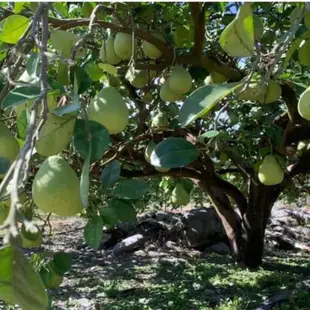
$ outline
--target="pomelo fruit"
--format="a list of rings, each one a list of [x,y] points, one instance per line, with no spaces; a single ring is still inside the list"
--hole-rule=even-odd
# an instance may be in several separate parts
[[[179,94],[185,94],[191,90],[192,86],[192,78],[189,72],[182,67],[180,66],[175,66],[171,71],[170,75],[167,81],[168,81],[169,87],[174,93]]]
[[[156,59],[162,56],[162,52],[155,46],[147,41],[143,41],[142,45],[142,49],[145,56]],[[160,33],[155,32],[157,33],[152,33],[152,37],[153,36],[163,42],[165,42],[164,36]]]
[[[100,58],[104,63],[108,63],[112,65],[117,65],[121,60],[121,58],[117,56],[114,50],[114,39],[111,35],[106,41],[104,41],[100,49]]]
[[[21,241],[21,246],[24,248],[32,248],[40,246],[42,244],[43,238],[41,231],[38,228],[37,232],[30,232],[26,231],[24,226],[22,226],[21,229],[20,233]]]
[[[132,35],[130,34],[119,32],[118,32],[115,37],[114,42],[114,49],[115,53],[119,58],[124,59],[130,59],[132,56]]]
[[[180,205],[187,205],[190,201],[190,196],[181,183],[178,183],[172,192],[171,200],[173,204]]]
[[[101,124],[106,127],[110,134],[115,134],[119,133],[125,129],[128,123],[129,119],[129,111],[123,98],[119,92],[115,88],[111,87],[106,87],[101,90],[94,98],[91,102],[88,109],[88,115],[89,119],[97,122]]]
[[[309,55],[310,51],[310,39],[309,39],[299,48],[298,52],[298,56],[300,64],[304,66],[310,66],[310,59]]]
[[[37,151],[40,155],[48,157],[48,156],[55,155],[61,152],[68,146],[71,141],[73,135],[76,118],[75,116],[67,115],[60,117],[52,113],[48,113],[46,121],[39,133],[39,139],[35,142],[35,147]]]
[[[148,85],[149,80],[149,76],[148,71],[144,70],[137,70],[135,71],[135,75],[133,79],[133,80],[130,81],[131,85],[135,87],[136,88],[143,88]]]
[[[259,168],[258,177],[261,183],[267,186],[270,186],[279,184],[283,181],[284,177],[284,172],[283,170],[279,164],[275,156],[271,155],[266,155],[262,163]]]
[[[303,118],[308,121],[310,121],[310,87],[308,87],[302,94],[298,102],[298,111],[302,118]],[[0,154],[1,156],[1,152]]]
[[[214,71],[212,72],[211,72],[209,76],[208,75],[204,81],[205,86],[206,85],[213,84],[219,84],[223,83],[227,81],[227,78],[219,72]]]
[[[159,92],[160,97],[163,101],[170,102],[181,101],[185,99],[185,96],[180,94],[178,94],[171,90],[171,89],[169,86],[168,80],[161,85],[160,90],[160,94]]]
[[[34,202],[39,209],[47,213],[51,212],[61,216],[71,216],[79,213],[82,209],[82,205],[80,195],[80,184],[75,172],[69,165],[65,159],[57,155],[46,158],[35,176],[32,186],[32,196]]]

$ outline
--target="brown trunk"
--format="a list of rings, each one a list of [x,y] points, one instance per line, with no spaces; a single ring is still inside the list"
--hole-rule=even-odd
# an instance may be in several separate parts
[[[244,205],[236,212],[223,188],[219,188],[210,183],[204,182],[199,183],[200,187],[204,189],[212,201],[222,222],[233,252],[237,259],[244,267],[253,269],[260,266],[263,258],[265,230],[268,222],[272,206],[278,197],[281,191],[281,187],[267,187],[252,179],[251,183],[249,197],[246,209],[244,211]]]

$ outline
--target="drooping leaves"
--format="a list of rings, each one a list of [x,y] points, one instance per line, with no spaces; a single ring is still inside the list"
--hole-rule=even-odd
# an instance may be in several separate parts
[[[217,84],[213,84],[201,87],[194,91],[191,95],[187,97],[182,106],[179,113],[179,120],[182,126],[186,126],[198,118],[204,116],[214,108],[220,100],[229,95],[240,86],[242,82],[237,83]]]

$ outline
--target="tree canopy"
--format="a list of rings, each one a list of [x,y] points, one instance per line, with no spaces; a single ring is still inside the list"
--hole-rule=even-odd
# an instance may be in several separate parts
[[[65,3],[1,2],[0,10],[0,224],[4,234],[4,246],[1,250],[0,279],[0,299],[34,309],[45,309],[48,303],[44,288],[58,286],[65,272],[70,269],[71,259],[64,253],[59,253],[43,267],[36,268],[37,274],[19,247],[37,247],[42,241],[41,228],[33,222],[36,212],[63,216],[80,215],[88,219],[84,234],[87,244],[96,249],[100,246],[103,226],[112,227],[119,221],[134,221],[138,212],[148,203],[163,201],[176,207],[188,204],[193,199],[212,202],[225,228],[233,253],[246,267],[258,267],[262,261],[264,233],[273,204],[280,197],[297,199],[308,191],[310,120],[309,90],[310,14],[307,3],[253,2],[181,3]],[[22,287],[35,286],[34,294],[22,294]],[[15,286],[20,281],[24,286]]]

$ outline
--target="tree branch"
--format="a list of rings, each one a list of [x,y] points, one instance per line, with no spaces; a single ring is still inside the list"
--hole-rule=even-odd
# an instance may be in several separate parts
[[[201,3],[195,2],[189,2],[191,13],[194,23],[195,26],[194,43],[193,53],[196,57],[201,58],[203,53],[203,49],[205,36],[205,7],[203,3],[201,6]]]

